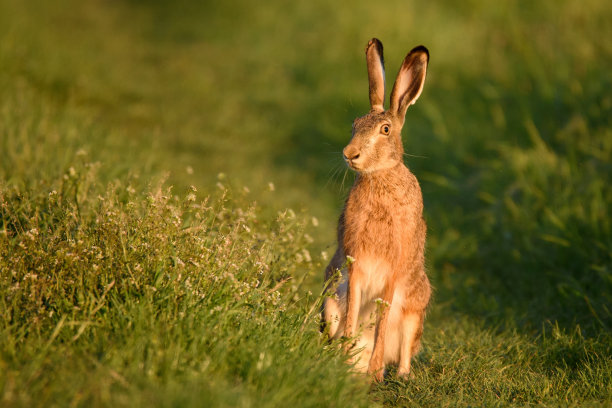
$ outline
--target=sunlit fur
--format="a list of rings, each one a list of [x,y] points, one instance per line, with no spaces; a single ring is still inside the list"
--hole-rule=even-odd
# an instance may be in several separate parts
[[[419,348],[425,314],[431,291],[424,267],[424,252],[426,232],[421,191],[417,179],[404,164],[401,132],[407,107],[416,101],[422,90],[429,53],[424,47],[417,47],[408,54],[401,67],[392,94],[391,108],[385,112],[381,107],[384,94],[382,44],[373,38],[366,49],[370,86],[370,112],[354,121],[351,141],[342,152],[348,165],[358,174],[347,199],[338,223],[338,247],[325,273],[327,281],[340,269],[342,276],[333,293],[326,299],[323,310],[323,319],[331,338],[355,338],[355,369],[372,374],[377,381],[383,379],[385,364],[398,364],[398,375],[407,375],[410,370],[410,361]],[[380,129],[385,124],[390,126],[390,133],[386,136]]]

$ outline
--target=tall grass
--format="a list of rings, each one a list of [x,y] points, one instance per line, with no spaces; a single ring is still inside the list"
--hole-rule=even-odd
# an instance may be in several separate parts
[[[303,219],[290,210],[279,213],[276,219],[259,219],[259,209],[227,190],[203,199],[194,190],[180,197],[162,184],[137,192],[129,184],[113,183],[103,190],[86,188],[91,167],[74,167],[48,191],[30,192],[3,186],[0,193],[2,224],[0,231],[0,253],[3,275],[0,285],[2,372],[3,405],[35,405],[138,406],[147,404],[214,406],[342,405],[346,400],[363,405],[365,388],[347,373],[343,356],[336,347],[327,347],[318,330],[316,297],[298,291],[300,263],[311,263]]]

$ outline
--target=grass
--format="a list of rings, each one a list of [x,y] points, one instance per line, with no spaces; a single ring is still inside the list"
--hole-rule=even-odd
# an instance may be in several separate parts
[[[305,237],[302,225],[290,211],[279,214],[277,221],[261,222],[254,206],[240,207],[241,197],[230,197],[227,191],[213,199],[200,201],[194,191],[182,199],[160,186],[145,193],[127,192],[118,184],[95,196],[72,200],[72,190],[83,181],[77,169],[61,182],[60,190],[36,197],[24,196],[18,191],[4,191],[2,206],[4,225],[2,260],[6,275],[2,281],[3,339],[3,395],[6,403],[53,405],[185,405],[251,406],[263,397],[269,407],[287,403],[337,405],[350,393],[365,393],[349,380],[340,351],[312,347],[321,341],[313,311],[304,310],[313,296],[297,295],[297,289],[280,291],[287,279],[295,274]],[[340,382],[325,381],[322,371]],[[294,383],[309,385],[298,392]],[[280,251],[289,241],[293,248]]]
[[[473,1],[464,4],[390,1],[384,6],[361,2],[346,8],[318,1],[288,5],[271,1],[263,7],[237,1],[214,5],[185,1],[0,2],[0,406],[608,406],[612,401],[612,225],[612,176],[612,74],[611,11],[603,0],[526,3]],[[406,51],[422,42],[432,55],[425,92],[408,113],[405,131],[406,161],[422,183],[428,227],[428,271],[436,290],[426,323],[423,352],[414,361],[414,378],[403,382],[391,372],[384,384],[372,386],[349,373],[342,353],[319,335],[317,315],[325,257],[333,252],[335,222],[352,177],[344,168],[339,153],[348,140],[351,120],[368,110],[363,47],[373,35],[384,41],[389,82]]]

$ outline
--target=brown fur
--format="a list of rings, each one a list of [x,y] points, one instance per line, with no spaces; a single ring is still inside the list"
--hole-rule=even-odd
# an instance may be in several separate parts
[[[401,132],[407,107],[414,103],[422,91],[429,54],[424,46],[417,47],[406,56],[393,88],[390,110],[384,111],[384,74],[382,44],[376,39],[372,39],[366,48],[370,93],[371,112],[353,122],[353,137],[343,152],[347,164],[358,173],[348,197],[338,225],[338,248],[325,272],[326,280],[342,268],[348,256],[354,259],[342,272],[342,279],[334,294],[324,302],[323,319],[332,338],[356,336],[356,346],[363,349],[356,356],[356,368],[371,374],[379,381],[383,378],[385,364],[399,363],[398,374],[405,375],[409,374],[411,357],[418,351],[426,307],[429,301],[431,290],[424,266],[424,251],[426,232],[421,191],[417,179],[404,164]]]

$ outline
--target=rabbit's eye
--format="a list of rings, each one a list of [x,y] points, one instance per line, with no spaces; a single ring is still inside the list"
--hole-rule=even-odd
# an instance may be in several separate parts
[[[390,133],[390,126],[387,124],[383,124],[385,125],[382,125],[380,130],[382,134],[387,135]]]

